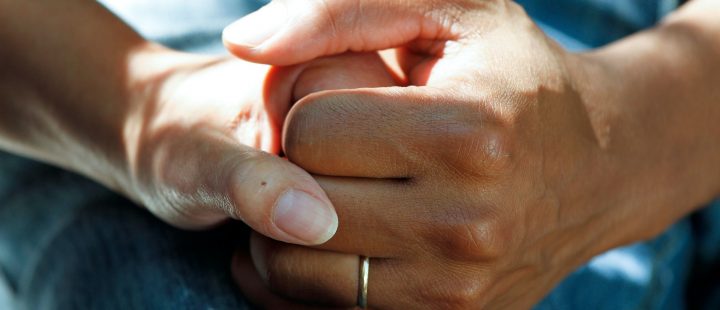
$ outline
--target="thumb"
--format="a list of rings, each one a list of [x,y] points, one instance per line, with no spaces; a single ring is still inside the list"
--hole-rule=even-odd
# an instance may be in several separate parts
[[[303,245],[317,245],[325,242],[333,236],[338,227],[338,219],[331,203],[320,186],[308,173],[286,160],[239,143],[233,138],[215,130],[198,129],[189,133],[181,139],[174,139],[174,145],[166,145],[163,151],[157,152],[154,160],[155,184],[163,184],[156,189],[157,204],[153,211],[169,222],[184,228],[202,228],[214,225],[228,218],[241,220],[257,232],[280,241]]]
[[[428,0],[408,1],[364,0],[274,0],[270,4],[230,25],[224,30],[223,37],[226,47],[235,55],[245,60],[276,65],[288,65],[300,63],[322,56],[338,54],[348,51],[362,52],[393,48],[416,40],[432,42],[455,39],[457,29],[449,21],[460,19],[447,17],[448,12],[458,12],[457,5],[443,1]],[[454,10],[444,10],[448,6],[454,6]]]

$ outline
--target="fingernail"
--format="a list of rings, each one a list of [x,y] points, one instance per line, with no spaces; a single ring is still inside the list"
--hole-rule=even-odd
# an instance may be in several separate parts
[[[279,31],[286,21],[287,10],[284,4],[277,1],[273,1],[259,10],[233,23],[224,29],[223,38],[226,42],[236,45],[251,47],[257,47],[266,41]]]
[[[281,196],[278,200],[274,210],[273,217],[275,225],[286,233],[310,245],[315,245],[323,243],[330,239],[336,232],[338,224],[338,218],[332,207],[308,194],[302,191],[296,190],[289,190]]]

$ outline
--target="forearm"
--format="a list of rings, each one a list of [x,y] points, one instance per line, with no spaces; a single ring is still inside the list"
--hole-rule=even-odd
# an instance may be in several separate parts
[[[3,67],[0,78],[0,147],[74,170],[92,177],[114,188],[123,187],[127,180],[120,180],[127,162],[123,157],[127,153],[124,136],[125,121],[138,105],[145,82],[161,70],[160,65],[151,68],[145,59],[169,52],[144,40],[95,1],[80,0],[62,1],[32,1],[0,0],[0,61]]]
[[[638,206],[649,223],[641,237],[648,237],[663,230],[668,225],[701,206],[720,193],[720,108],[720,19],[720,5],[715,1],[694,0],[671,16],[656,28],[631,37],[592,53],[578,56],[585,65],[578,87],[582,89],[598,139],[612,167],[612,177],[616,180],[607,192],[620,194],[613,202]]]

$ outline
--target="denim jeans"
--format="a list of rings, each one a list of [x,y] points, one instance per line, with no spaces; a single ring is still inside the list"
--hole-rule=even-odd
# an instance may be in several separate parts
[[[247,228],[239,223],[206,232],[185,232],[168,226],[125,199],[86,179],[69,172],[0,152],[0,309],[242,309],[248,307],[230,279],[229,264],[233,250],[246,246]],[[674,309],[693,308],[720,309],[720,202],[680,221],[656,239],[613,250],[598,256],[566,278],[535,308],[540,309]],[[223,26],[262,4],[262,0],[215,0],[193,1],[171,0],[108,0],[103,2],[147,38],[175,48],[198,53],[224,53],[219,36]],[[676,4],[672,1],[626,0],[525,0],[520,2],[547,33],[569,49],[580,50],[597,47],[654,24]]]

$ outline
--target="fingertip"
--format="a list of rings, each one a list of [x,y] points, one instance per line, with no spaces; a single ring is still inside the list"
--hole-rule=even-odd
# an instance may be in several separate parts
[[[276,302],[277,302],[278,298],[274,296],[268,290],[265,286],[265,282],[261,279],[260,275],[254,266],[249,254],[243,250],[238,250],[233,257],[231,265],[231,275],[240,290],[253,305],[260,306],[267,306]]]
[[[250,278],[253,274],[252,273],[252,263],[250,258],[245,249],[235,252],[232,258],[231,267],[231,273],[234,279],[239,283],[241,283],[240,279],[241,280]]]
[[[228,51],[232,54],[244,60],[252,62],[274,65],[289,65],[296,61],[294,55],[282,55],[290,52],[279,52],[274,51],[273,45],[288,45],[288,40],[281,38],[278,43],[278,37],[283,37],[284,28],[288,28],[288,24],[291,17],[284,1],[272,1],[267,5],[252,13],[234,22],[223,29],[222,36],[223,43]]]
[[[240,45],[233,42],[227,39],[226,31],[227,30],[223,31],[222,40],[224,46],[228,52],[235,56],[244,60],[248,60],[252,58],[252,54],[254,54],[254,48],[249,46]]]
[[[332,205],[327,199],[323,199],[316,194],[312,194],[304,190],[290,189],[282,194],[278,199],[274,208],[272,218],[275,225],[284,232],[298,240],[289,240],[304,245],[317,245],[325,243],[333,237],[337,230],[338,226],[338,217]]]
[[[262,309],[294,309],[303,310],[316,309],[318,308],[303,305],[293,302],[275,294],[266,286],[264,281],[255,267],[252,260],[247,252],[237,251],[233,258],[231,269],[231,273],[234,280],[240,290],[252,305]]]
[[[260,64],[279,66],[290,66],[313,60],[317,56],[295,51],[290,44],[276,44],[274,40],[256,47],[239,44],[229,40],[223,34],[223,44],[230,54],[243,60]]]
[[[260,46],[274,36],[284,28],[288,21],[288,10],[283,1],[273,1],[256,11],[232,23],[223,30],[223,40],[238,46],[252,47],[256,47]]]
[[[326,194],[309,173],[292,163],[273,155],[256,152],[252,160],[246,160],[239,165],[232,180],[233,200],[236,207],[231,213],[257,231],[269,237],[283,242],[301,245],[317,245],[326,242],[335,234],[338,224],[338,217]]]
[[[234,56],[246,61],[261,64],[280,66],[290,65],[294,64],[294,57],[283,57],[282,53],[273,52],[266,47],[272,44],[265,44],[258,46],[243,45],[228,39],[224,31],[222,41],[224,46],[228,52]]]

